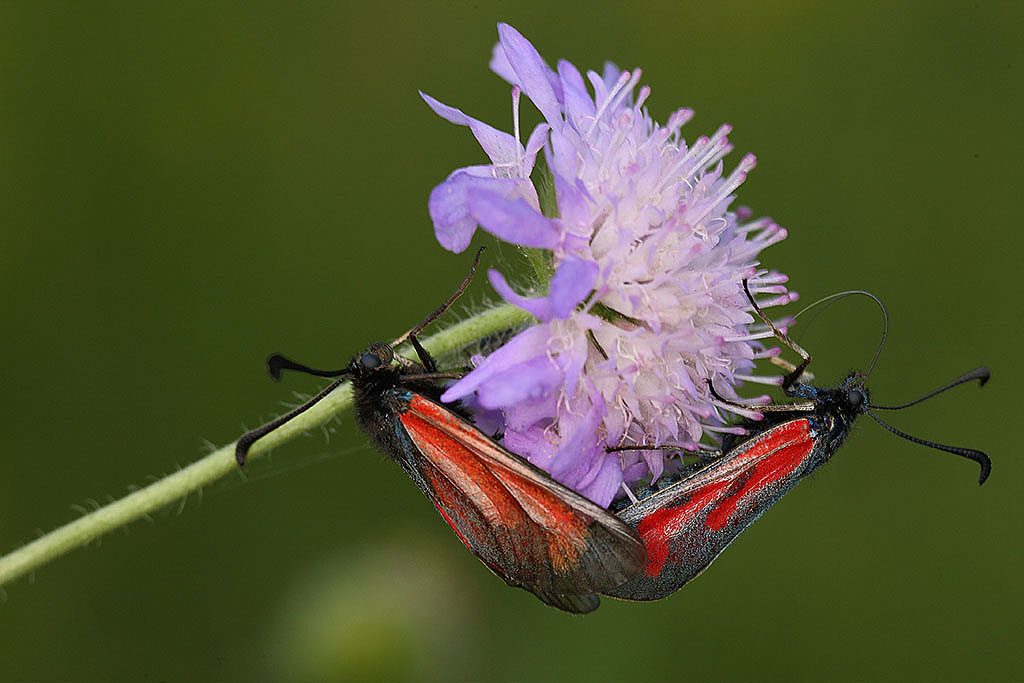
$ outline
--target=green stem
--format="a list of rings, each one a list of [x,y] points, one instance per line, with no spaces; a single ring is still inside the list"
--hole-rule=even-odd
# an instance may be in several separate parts
[[[143,517],[191,494],[236,470],[233,443],[219,449],[186,467],[122,498],[81,517],[0,558],[0,587],[71,550],[91,542],[106,533]],[[458,351],[468,345],[487,336],[528,322],[529,315],[505,303],[483,311],[424,340],[424,346],[435,355],[442,356]],[[302,434],[323,425],[352,405],[351,386],[343,385],[313,407],[255,443],[249,454],[250,460]]]

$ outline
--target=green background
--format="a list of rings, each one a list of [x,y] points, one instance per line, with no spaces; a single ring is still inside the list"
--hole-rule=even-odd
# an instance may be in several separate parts
[[[636,605],[610,601],[588,618],[570,618],[498,583],[464,550],[401,473],[365,445],[346,414],[328,444],[318,433],[253,466],[249,483],[234,480],[59,560],[9,587],[0,608],[0,681],[503,680],[935,680],[1019,678],[1024,620],[1020,505],[1024,464],[1019,452],[1021,292],[1019,222],[1024,94],[1020,2],[714,3],[670,1],[654,4],[264,3],[150,5],[6,3],[0,9],[0,410],[4,416],[0,488],[0,547],[9,550],[91,507],[202,455],[205,441],[225,444],[318,383],[298,377],[281,386],[267,381],[261,363],[275,349],[315,364],[338,364],[372,340],[393,337],[442,300],[469,261],[436,247],[426,210],[427,193],[452,169],[484,158],[468,134],[436,118],[416,96],[419,87],[504,129],[510,127],[509,91],[486,67],[498,19],[514,23],[552,63],[561,56],[591,68],[608,59],[644,67],[656,118],[683,104],[698,110],[685,132],[690,139],[726,121],[735,126],[733,164],[748,150],[761,162],[740,192],[740,201],[788,226],[791,238],[765,254],[765,262],[788,273],[806,301],[846,288],[870,288],[892,311],[892,336],[872,382],[877,400],[901,401],[984,361],[995,374],[985,391],[969,387],[891,418],[911,433],[988,450],[995,463],[990,483],[978,490],[975,465],[895,439],[865,419],[838,457],[746,533],[701,580],[660,603]],[[804,338],[823,382],[868,362],[878,334],[877,315],[865,301],[833,307]]]

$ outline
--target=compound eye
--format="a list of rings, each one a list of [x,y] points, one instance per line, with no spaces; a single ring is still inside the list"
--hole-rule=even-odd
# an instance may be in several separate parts
[[[859,408],[865,402],[865,395],[860,389],[850,389],[847,397],[849,405],[854,408]]]
[[[382,365],[382,359],[376,354],[368,351],[361,354],[359,358],[359,362],[362,367],[367,370],[372,370],[376,369]]]

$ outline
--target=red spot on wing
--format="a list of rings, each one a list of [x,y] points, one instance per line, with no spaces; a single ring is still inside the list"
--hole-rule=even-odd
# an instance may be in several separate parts
[[[645,572],[648,576],[659,576],[670,555],[670,542],[680,534],[704,509],[718,498],[730,484],[730,480],[723,480],[706,485],[696,490],[683,504],[673,507],[662,508],[643,518],[637,526],[637,531],[643,540],[647,550],[648,560]]]
[[[760,459],[740,489],[732,494],[710,512],[706,521],[707,528],[716,531],[724,528],[730,521],[742,501],[791,474],[806,458],[812,450],[814,442],[810,435],[809,423],[804,419],[785,424],[782,428],[768,431],[768,436],[757,444]]]

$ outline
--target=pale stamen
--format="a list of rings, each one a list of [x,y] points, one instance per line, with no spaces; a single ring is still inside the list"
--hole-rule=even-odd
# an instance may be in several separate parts
[[[710,432],[743,436],[748,435],[748,429],[738,426],[720,426],[703,424],[702,426],[703,430]]]
[[[748,419],[759,421],[764,418],[764,414],[758,411],[744,408],[719,401],[717,399],[713,399],[709,402],[723,410],[737,414]]]
[[[769,329],[762,332],[755,332],[744,335],[723,338],[723,342],[742,342],[755,341],[763,339],[773,338],[775,335],[774,331]]]
[[[625,482],[621,483],[621,487],[624,492],[629,499],[634,504],[639,502],[639,500],[630,488],[629,488]]]
[[[629,71],[624,71],[620,76],[617,82],[595,114],[594,120],[584,136],[589,139],[606,111],[607,111],[615,98],[630,80],[631,75]]]
[[[519,109],[521,92],[521,88],[517,85],[512,89],[513,111],[514,135],[516,142],[516,166],[521,168],[522,161],[523,147],[521,142],[520,129],[520,113]]]
[[[767,385],[774,386],[781,386],[784,379],[784,376],[763,376],[740,374],[734,374],[735,379],[745,382]]]

